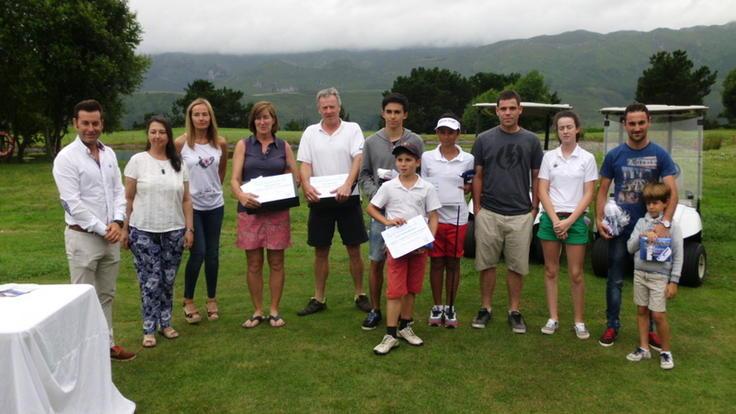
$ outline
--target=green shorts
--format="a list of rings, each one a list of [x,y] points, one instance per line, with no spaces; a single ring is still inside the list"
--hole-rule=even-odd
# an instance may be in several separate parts
[[[569,229],[567,239],[563,240],[559,239],[554,232],[552,222],[546,212],[541,215],[537,235],[540,240],[552,241],[556,241],[569,244],[574,244],[578,245],[583,244],[587,244],[589,240],[589,230],[583,215],[577,219]]]

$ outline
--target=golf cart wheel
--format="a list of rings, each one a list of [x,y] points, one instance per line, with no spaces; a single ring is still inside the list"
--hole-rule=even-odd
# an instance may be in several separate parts
[[[472,259],[475,258],[475,248],[476,246],[474,232],[474,220],[472,215],[470,215],[467,225],[466,235],[463,243],[464,243],[463,247],[464,251],[464,257]]]
[[[541,240],[537,237],[537,233],[539,225],[537,224],[533,226],[532,232],[532,236],[530,248],[530,261],[535,263],[542,264],[544,263],[544,256],[542,248]]]
[[[593,271],[596,276],[604,278],[607,277],[608,263],[608,240],[601,237],[599,237],[594,240],[592,250],[592,265]]]
[[[685,286],[696,287],[701,286],[706,274],[707,256],[704,246],[698,242],[685,242],[684,249],[683,263],[680,281],[680,284]]]

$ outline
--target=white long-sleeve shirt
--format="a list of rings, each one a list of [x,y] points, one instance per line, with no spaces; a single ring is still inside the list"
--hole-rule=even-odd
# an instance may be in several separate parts
[[[105,236],[108,224],[118,220],[122,221],[125,217],[126,202],[119,168],[116,156],[113,150],[98,141],[99,157],[99,165],[90,152],[77,135],[75,140],[61,150],[54,161],[53,174],[60,196],[62,206],[65,211],[65,221],[67,225],[77,225],[89,232]]]

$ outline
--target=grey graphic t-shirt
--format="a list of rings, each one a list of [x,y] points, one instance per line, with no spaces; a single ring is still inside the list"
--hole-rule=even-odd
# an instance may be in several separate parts
[[[481,199],[481,207],[499,214],[508,215],[519,215],[529,213],[532,207],[530,198],[531,170],[538,170],[541,165],[543,154],[539,140],[535,134],[522,128],[515,133],[507,133],[499,127],[495,127],[480,134],[475,142],[471,152],[475,158],[475,165],[483,166],[483,185]]]

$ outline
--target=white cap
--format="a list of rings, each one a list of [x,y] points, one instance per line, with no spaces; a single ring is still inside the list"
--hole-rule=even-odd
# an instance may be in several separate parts
[[[461,127],[460,122],[452,118],[446,117],[439,119],[435,128],[435,130],[436,130],[441,127],[445,127],[449,128],[453,130],[460,131]]]

